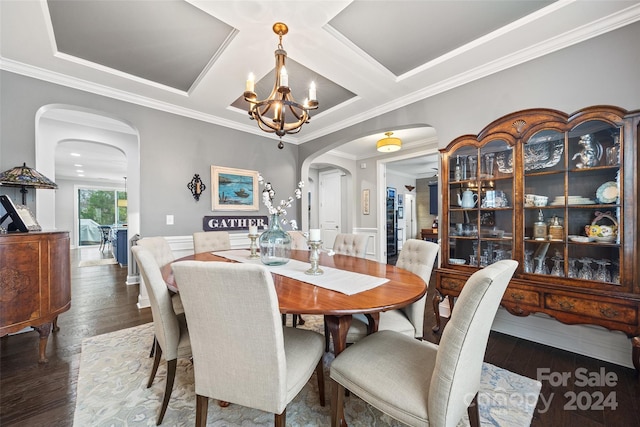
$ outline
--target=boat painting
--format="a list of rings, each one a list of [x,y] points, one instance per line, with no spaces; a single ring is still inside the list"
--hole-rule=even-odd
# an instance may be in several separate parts
[[[252,177],[239,175],[225,174],[219,174],[219,198],[221,204],[246,205],[253,205]]]
[[[254,171],[231,168],[212,166],[212,210],[258,210],[259,195],[258,186],[258,172]]]

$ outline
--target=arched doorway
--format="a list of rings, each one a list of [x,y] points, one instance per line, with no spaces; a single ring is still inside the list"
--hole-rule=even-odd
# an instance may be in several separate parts
[[[56,174],[55,152],[59,144],[65,141],[86,141],[112,147],[124,153],[127,163],[126,167],[128,202],[128,228],[130,236],[140,233],[140,199],[139,138],[138,131],[130,124],[120,118],[112,117],[105,113],[71,105],[53,104],[41,107],[36,114],[36,169],[53,178]],[[62,229],[56,219],[57,214],[65,212],[72,197],[67,192],[57,191],[37,192],[36,197],[38,220],[42,227],[48,229]],[[130,262],[127,283],[137,283],[137,277],[134,272]]]

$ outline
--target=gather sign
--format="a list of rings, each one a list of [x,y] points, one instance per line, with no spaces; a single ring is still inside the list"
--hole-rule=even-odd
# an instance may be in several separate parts
[[[268,227],[268,216],[203,216],[203,231],[221,231],[248,230],[250,225],[255,225],[259,229],[263,229]]]

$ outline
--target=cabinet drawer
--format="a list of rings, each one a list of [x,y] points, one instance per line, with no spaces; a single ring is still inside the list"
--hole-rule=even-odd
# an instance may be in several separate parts
[[[460,292],[466,283],[466,279],[457,279],[449,277],[442,277],[440,282],[440,286],[441,290],[448,290],[453,291]]]
[[[540,294],[536,292],[524,290],[507,288],[502,300],[505,301],[532,306],[540,306]]]
[[[547,308],[560,311],[588,316],[593,318],[602,319],[634,325],[638,322],[636,308],[623,305],[584,299],[560,295],[546,295],[545,302]]]

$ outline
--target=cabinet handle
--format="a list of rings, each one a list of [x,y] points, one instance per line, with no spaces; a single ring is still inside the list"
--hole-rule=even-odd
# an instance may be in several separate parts
[[[511,293],[511,297],[515,300],[520,301],[524,300],[524,298],[525,298],[523,294],[513,293]]]
[[[609,318],[613,318],[618,317],[619,313],[615,310],[611,308],[601,308],[600,311],[603,316]]]
[[[571,310],[574,308],[574,304],[568,301],[560,301],[559,304],[560,308],[564,310]]]

